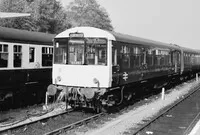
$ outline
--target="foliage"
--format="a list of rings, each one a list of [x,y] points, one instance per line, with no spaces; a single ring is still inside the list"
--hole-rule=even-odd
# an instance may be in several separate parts
[[[70,26],[66,25],[65,18],[66,18],[66,14],[63,9],[61,3],[55,0],[1,0],[0,7],[1,12],[12,12],[27,13],[31,13],[31,17],[15,18],[1,19],[0,21],[0,25],[5,27],[9,27],[33,31],[37,31],[49,33],[58,33]]]
[[[36,31],[56,34],[68,28],[78,26],[91,26],[103,29],[109,30],[113,30],[109,16],[105,9],[100,6],[95,0],[75,0],[69,4],[65,11],[61,4],[58,0],[0,0],[0,11],[3,12],[14,12],[25,13],[29,13],[32,15],[29,17],[23,17],[3,19],[0,19],[0,26],[14,28],[27,30],[32,31]]]
[[[73,26],[71,27],[80,26],[91,26],[107,30],[113,30],[113,28],[111,24],[111,19],[110,21],[109,16],[105,9],[100,6],[95,0],[75,0],[69,4],[66,10],[67,12],[67,18],[68,22]]]

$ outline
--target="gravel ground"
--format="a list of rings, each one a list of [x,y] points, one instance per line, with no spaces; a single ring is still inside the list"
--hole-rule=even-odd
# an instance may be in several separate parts
[[[90,126],[84,126],[80,128],[70,132],[67,134],[82,135],[121,135],[125,134],[128,135],[133,133],[134,128],[136,128],[138,124],[142,124],[143,122],[141,121],[146,120],[147,120],[154,116],[162,109],[173,103],[178,99],[187,94],[190,89],[195,86],[200,82],[193,81],[192,82],[188,82],[183,84],[180,86],[178,86],[165,95],[165,100],[161,100],[161,95],[154,96],[154,100],[153,98],[149,103],[143,105],[136,108],[128,109],[130,110],[123,113],[124,114],[119,114],[118,116],[114,118],[110,118],[110,120],[101,120],[101,122],[90,124],[88,125]]]
[[[37,110],[38,111],[42,111],[42,105],[36,105],[32,106],[25,108],[12,109],[8,111],[6,111],[0,112],[0,128],[1,126],[2,125],[10,123],[17,121],[19,121],[25,119],[27,117],[28,117],[29,114]]]
[[[43,118],[54,115],[61,113],[64,111],[65,111],[65,104],[63,103],[59,103],[57,104],[53,104],[49,105],[49,109],[47,110],[43,110],[43,105],[38,105],[32,106],[25,108],[21,108],[13,110],[10,110],[5,112],[1,112],[0,115],[0,133],[3,130],[5,130],[11,127],[15,127],[15,126],[27,123]]]

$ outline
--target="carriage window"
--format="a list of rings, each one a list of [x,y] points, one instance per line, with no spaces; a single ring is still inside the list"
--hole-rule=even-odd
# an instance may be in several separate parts
[[[120,53],[122,60],[122,64],[123,68],[130,68],[131,64],[130,55],[130,47],[127,45],[122,45],[121,48],[120,52],[121,54]]]
[[[8,45],[4,44],[0,44],[0,68],[3,68],[8,66]]]
[[[147,54],[147,65],[152,66],[153,64],[153,60],[154,56],[153,53],[153,49],[148,49]]]
[[[72,37],[68,39],[56,39],[55,48],[55,63],[61,64],[80,65],[106,65],[107,63],[107,47],[106,43],[107,43],[106,39],[96,38],[94,38]]]
[[[49,47],[42,47],[42,66],[52,66],[52,62],[53,52],[53,48]]]
[[[161,60],[160,54],[160,50],[156,50],[154,51],[155,55],[154,62],[155,60],[155,65],[158,66],[160,65],[160,58]]]
[[[112,48],[112,65],[115,66],[117,65],[117,49],[116,48]]]
[[[166,66],[170,64],[170,57],[169,59],[170,55],[169,50],[155,50],[156,57],[155,58],[155,65],[162,65]]]
[[[86,41],[86,64],[91,65],[106,65],[107,63],[107,49],[106,40],[104,39],[92,38],[88,38]]]
[[[93,65],[106,65],[106,45],[87,45],[86,52],[87,52],[86,63],[86,64]]]
[[[14,60],[13,58],[14,62],[13,60],[14,64],[13,62],[14,67],[21,67],[22,63],[22,46],[18,45],[14,45],[13,47],[14,55]]]
[[[68,55],[69,53],[68,58],[68,64],[79,65],[84,64],[84,40],[80,39],[82,40],[69,40],[68,47]]]
[[[54,57],[54,62],[57,64],[66,64],[67,62],[67,42],[69,42],[65,39],[59,39],[59,41],[57,40],[55,44],[54,51],[55,49],[54,54],[55,54]]]
[[[34,62],[35,60],[35,48],[31,47],[29,49],[29,62]]]
[[[176,51],[172,53],[172,63],[173,65],[180,64],[180,53]],[[188,58],[191,58],[191,57],[188,57]],[[189,60],[189,59],[188,59]],[[189,62],[189,61],[188,62]]]
[[[132,57],[133,61],[133,67],[137,67],[141,65],[142,61],[141,63],[142,59],[141,61],[141,51],[142,53],[141,48],[137,47],[133,47],[132,50],[133,48],[133,57],[132,55],[133,59]]]

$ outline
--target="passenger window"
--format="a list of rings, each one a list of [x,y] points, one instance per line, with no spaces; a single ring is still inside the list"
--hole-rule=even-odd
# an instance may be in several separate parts
[[[141,48],[138,47],[134,47],[133,50],[133,67],[137,67],[141,65]]]
[[[112,65],[115,66],[117,65],[117,49],[116,48],[112,48]]]
[[[8,45],[6,44],[0,44],[0,68],[8,67]]]
[[[14,53],[13,51],[14,54],[13,65],[15,67],[21,67],[22,63],[22,46],[18,45],[14,45],[13,48]]]
[[[166,66],[170,64],[170,54],[168,50],[155,50],[156,57],[155,58],[155,65],[160,66],[158,65],[165,66]]]
[[[88,43],[86,46],[86,64],[93,65],[106,65],[107,63],[107,48],[106,44],[96,44],[98,43],[92,44]]]
[[[53,50],[53,48],[47,47],[42,47],[42,66],[52,66]]]
[[[160,65],[160,50],[155,50],[154,54],[155,52],[155,57],[154,62],[155,60],[155,65],[158,66]]]
[[[126,46],[121,46],[121,52],[120,50],[122,57],[122,66],[125,68],[130,68],[130,64],[131,66],[130,61],[130,47],[129,47],[125,45]]]
[[[34,47],[30,47],[29,50],[29,62],[34,62],[35,60],[35,48]]]
[[[67,42],[69,41],[63,41],[61,40],[60,42],[56,41],[54,49],[55,53],[54,58],[54,62],[58,64],[66,64],[67,62],[67,47],[66,49],[67,45]],[[72,51],[70,46],[69,48],[69,52],[71,52]]]
[[[153,64],[153,57],[154,59],[153,55],[154,57],[153,53],[153,49],[148,49],[147,54],[147,64],[148,66],[152,66]]]

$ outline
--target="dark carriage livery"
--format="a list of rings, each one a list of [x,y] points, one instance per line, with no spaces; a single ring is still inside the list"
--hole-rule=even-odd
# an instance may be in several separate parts
[[[78,27],[69,29],[57,35],[54,40],[54,51],[53,78],[52,77],[53,84],[47,91],[53,91],[62,90],[66,91],[67,99],[68,102],[72,107],[81,106],[93,107],[97,109],[102,105],[107,106],[114,106],[122,97],[129,99],[138,92],[133,87],[142,87],[147,85],[151,85],[155,88],[160,88],[181,79],[186,79],[188,75],[193,75],[200,70],[200,51],[180,47],[180,46],[172,44],[168,44],[118,33],[106,31],[100,29],[89,27]],[[125,91],[123,88],[133,86],[131,90]],[[158,81],[159,79],[159,83],[155,83]]]
[[[7,101],[11,101],[15,103],[19,103],[20,101],[24,102],[42,100],[41,97],[44,97],[45,93],[45,89],[51,81],[53,50],[53,46],[52,41],[55,35],[37,32],[33,32],[22,30],[0,27],[0,86],[0,103],[3,104]],[[34,98],[30,98],[31,94],[36,96]]]

